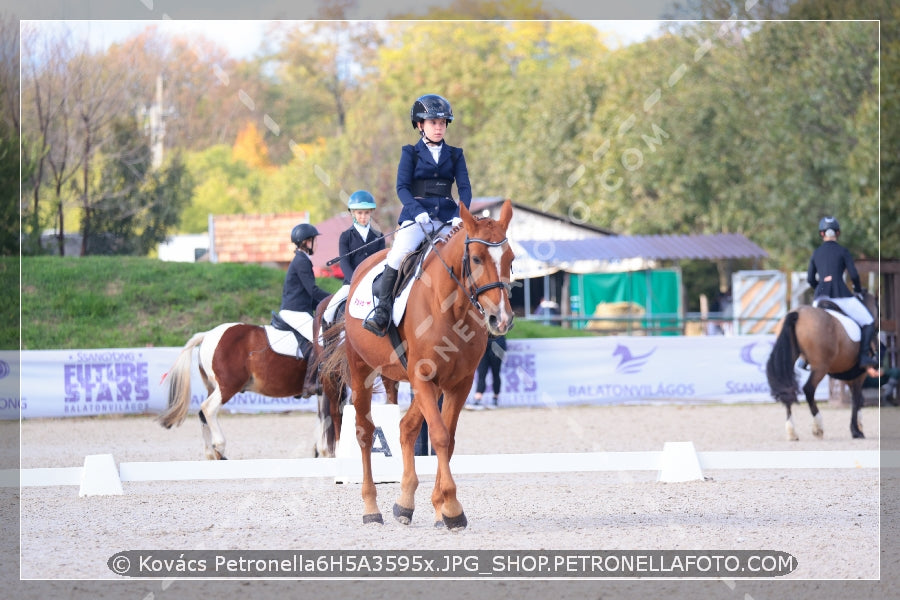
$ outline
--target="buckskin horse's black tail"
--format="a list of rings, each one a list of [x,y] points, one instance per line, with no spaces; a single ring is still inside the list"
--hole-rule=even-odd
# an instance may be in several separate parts
[[[777,400],[789,405],[796,401],[799,393],[799,389],[794,372],[794,364],[800,354],[796,338],[795,327],[799,316],[795,310],[786,315],[781,329],[766,365],[766,373],[771,395]]]

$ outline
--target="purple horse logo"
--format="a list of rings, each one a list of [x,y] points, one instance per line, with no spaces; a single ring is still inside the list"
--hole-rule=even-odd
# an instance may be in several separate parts
[[[640,372],[640,371],[649,358],[655,352],[656,347],[643,354],[637,355],[632,354],[628,347],[618,344],[612,356],[621,356],[620,360],[616,367],[616,372],[631,374]]]
[[[771,342],[753,342],[742,347],[740,352],[741,360],[746,363],[755,366],[760,372],[765,372],[766,364],[773,345]]]

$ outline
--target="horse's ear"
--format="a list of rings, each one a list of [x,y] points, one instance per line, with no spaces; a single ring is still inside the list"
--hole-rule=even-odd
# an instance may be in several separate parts
[[[475,225],[474,217],[471,214],[469,210],[464,203],[460,202],[459,205],[460,218],[462,219],[465,229],[469,232],[474,231]]]
[[[506,199],[503,203],[498,221],[505,229],[507,228],[512,216],[512,205],[510,199]]]

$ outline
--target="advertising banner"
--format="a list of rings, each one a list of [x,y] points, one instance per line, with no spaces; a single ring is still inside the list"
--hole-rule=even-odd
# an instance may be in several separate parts
[[[501,374],[500,406],[554,406],[584,404],[620,404],[772,402],[765,374],[765,367],[775,337],[773,335],[673,337],[649,336],[610,336],[583,338],[510,339]],[[177,358],[180,348],[135,348],[123,349],[67,350],[10,352],[1,357],[0,383],[6,382],[0,403],[0,417],[22,418],[161,413],[168,403],[168,385],[162,378]],[[222,409],[233,412],[278,412],[299,410],[316,411],[317,398],[271,398],[247,392],[234,396]],[[192,371],[191,412],[196,412],[207,394],[196,366],[196,352]],[[410,402],[409,384],[400,385],[399,403],[402,407]],[[828,377],[817,388],[816,399],[828,399]],[[19,372],[20,390],[10,385]],[[798,371],[798,379],[807,375]],[[488,394],[492,391],[488,376]]]
[[[182,348],[153,347],[148,348],[36,351],[22,351],[21,356],[21,418],[80,416],[111,414],[132,414],[161,413],[168,404],[168,382],[163,380],[163,376],[173,365]],[[286,411],[293,410],[316,410],[316,398],[272,398],[246,392],[237,395],[225,405],[224,410],[235,412]],[[207,393],[197,367],[197,356],[194,350],[191,384],[191,412],[197,412]]]

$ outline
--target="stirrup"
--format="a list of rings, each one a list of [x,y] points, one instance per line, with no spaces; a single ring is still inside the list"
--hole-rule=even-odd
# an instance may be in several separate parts
[[[363,323],[363,327],[367,330],[371,332],[379,337],[383,337],[386,335],[390,322],[390,315],[388,315],[388,324],[381,328],[374,320],[374,310],[378,310],[373,308],[373,314],[368,316]]]

